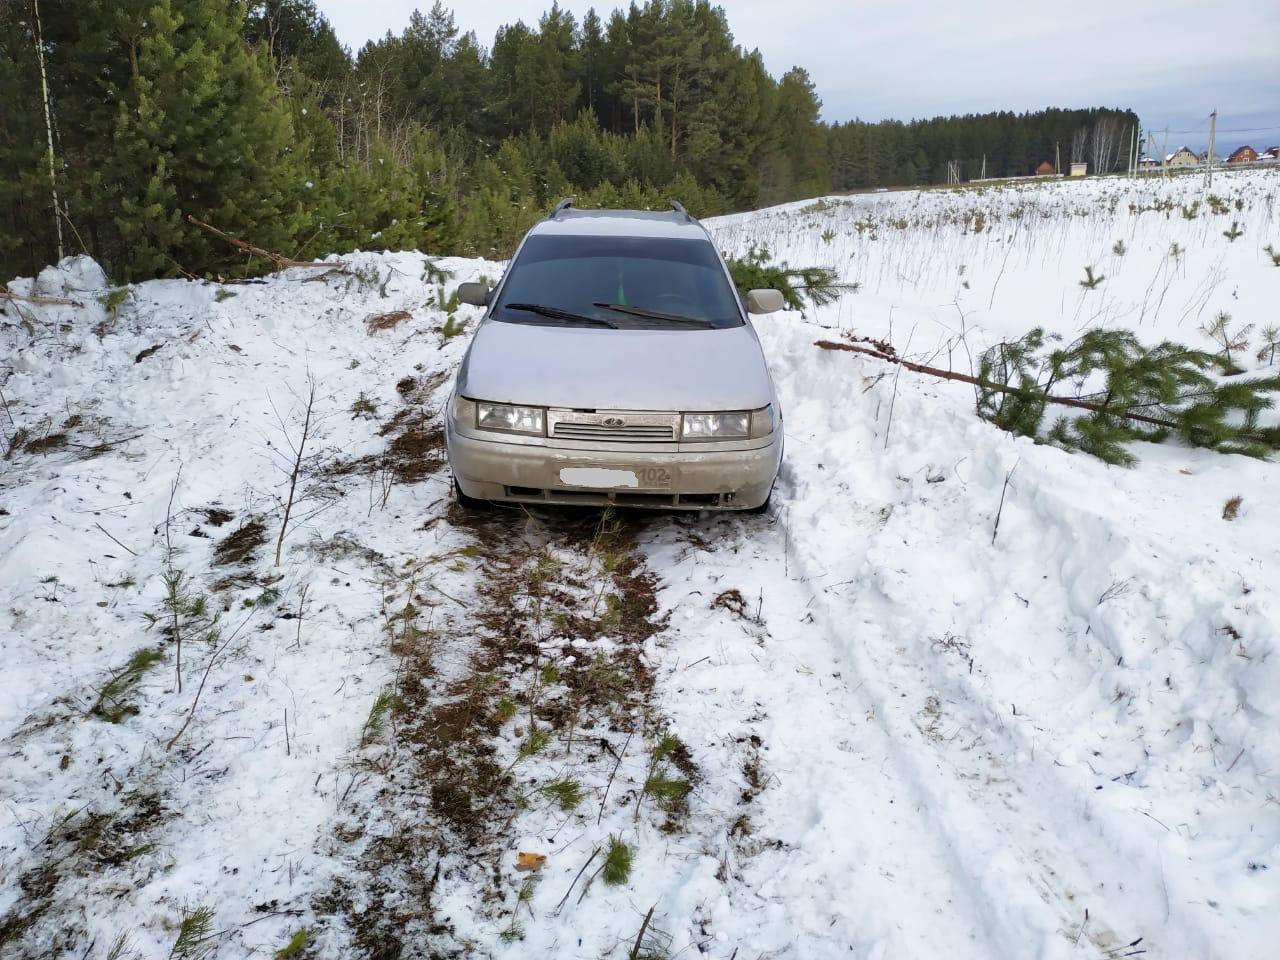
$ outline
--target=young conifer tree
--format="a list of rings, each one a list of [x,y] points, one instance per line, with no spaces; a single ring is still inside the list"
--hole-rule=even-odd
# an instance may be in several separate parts
[[[147,25],[137,52],[137,71],[124,91],[113,140],[122,215],[118,220],[130,272],[164,272],[169,261],[218,270],[234,270],[243,257],[182,220],[187,213],[270,250],[290,253],[310,223],[304,199],[308,175],[295,141],[289,108],[275,89],[264,54],[248,51],[240,36],[243,7],[218,0],[157,0],[146,13]]]

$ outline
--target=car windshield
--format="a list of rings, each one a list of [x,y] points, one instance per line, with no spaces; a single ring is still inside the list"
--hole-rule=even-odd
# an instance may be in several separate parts
[[[707,240],[640,237],[573,236],[533,236],[529,237],[511,267],[492,317],[503,322],[549,325],[585,325],[626,329],[701,329],[734,327],[743,325],[736,298],[713,246]]]

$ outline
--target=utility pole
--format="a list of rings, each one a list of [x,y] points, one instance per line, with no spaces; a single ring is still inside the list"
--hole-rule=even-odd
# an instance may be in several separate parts
[[[1210,126],[1204,186],[1207,189],[1212,186],[1212,177],[1215,160],[1216,138],[1216,127],[1217,111],[1216,108],[1210,115]]]
[[[33,0],[36,30],[36,42],[41,80],[44,116],[46,127],[48,151],[47,156],[49,177],[57,239],[58,261],[64,258],[64,249],[60,208],[56,184],[54,142],[50,115],[49,98],[44,56],[41,24],[38,0]]]
[[[983,155],[981,173],[981,179],[986,180],[986,157],[985,152]]]
[[[1055,140],[1055,174],[1060,176],[1060,143]]]
[[[1169,171],[1168,136],[1169,131],[1167,124],[1164,133],[1164,140],[1162,152],[1162,179],[1168,179]]]

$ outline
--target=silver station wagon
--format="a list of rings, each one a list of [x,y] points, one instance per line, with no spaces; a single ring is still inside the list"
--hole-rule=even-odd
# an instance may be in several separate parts
[[[461,365],[447,410],[447,447],[458,499],[466,506],[482,501],[600,505],[697,510],[748,510],[766,507],[783,454],[782,414],[762,350],[747,314],[780,310],[784,300],[777,290],[754,290],[740,299],[724,262],[705,228],[674,202],[672,212],[577,210],[566,200],[526,235],[496,290],[475,282],[460,285],[460,300],[487,308]]]

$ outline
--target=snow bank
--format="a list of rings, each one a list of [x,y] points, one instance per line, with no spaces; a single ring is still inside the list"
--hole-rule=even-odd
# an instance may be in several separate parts
[[[953,359],[1038,323],[1065,335],[1099,322],[1208,347],[1195,328],[1220,309],[1261,326],[1280,290],[1265,246],[1280,246],[1275,176],[1248,172],[1215,180],[1216,214],[1195,180],[1061,183],[957,192],[920,191],[796,204],[712,222],[718,241],[735,252],[761,243],[792,264],[832,263],[860,289],[827,308],[757,323],[785,406],[788,455],[769,516],[653,517],[635,527],[667,624],[643,648],[658,680],[653,699],[691,751],[700,775],[683,829],[669,833],[634,811],[645,773],[642,754],[620,761],[612,795],[592,779],[583,808],[556,821],[521,815],[509,846],[552,853],[526,904],[504,861],[501,899],[480,901],[460,850],[432,893],[450,932],[417,948],[487,956],[597,956],[627,952],[649,907],[673,954],[818,957],[1113,957],[1138,938],[1151,956],[1265,957],[1280,932],[1280,561],[1277,465],[1172,446],[1141,445],[1132,471],[1006,435],[975,418],[969,388],[896,373],[866,358],[814,348],[836,328],[889,338],[904,352]],[[317,384],[316,428],[306,456],[343,469],[388,449],[387,417],[435,417],[467,337],[444,337],[442,303],[457,282],[499,274],[502,265],[404,254],[353,254],[348,274],[295,270],[247,285],[157,280],[117,296],[94,263],[75,257],[10,290],[77,300],[78,306],[7,303],[0,318],[0,384],[7,406],[0,472],[0,647],[8,680],[0,697],[0,923],[20,956],[103,955],[122,932],[140,957],[168,957],[183,910],[208,904],[225,955],[269,954],[305,926],[323,956],[359,953],[327,895],[360,872],[360,846],[401,823],[381,805],[429,786],[398,783],[360,750],[371,707],[400,667],[387,631],[397,601],[388,572],[455,552],[466,540],[448,517],[449,474],[428,449],[418,476],[385,489],[358,471],[308,486],[277,570],[272,555],[309,373]],[[166,629],[166,572],[176,569],[195,594],[219,584],[219,644],[188,636],[181,695]],[[630,883],[559,903],[595,843],[624,833],[637,851]],[[119,723],[94,707],[138,651],[160,646],[168,657],[119,694]],[[444,560],[430,567],[435,588],[466,603],[478,587],[473,567]],[[558,556],[573,556],[554,524],[536,515],[511,524]],[[258,520],[243,563],[218,550]],[[209,663],[209,677],[188,729],[169,751]],[[1095,291],[1078,285],[1086,264],[1107,277]],[[514,917],[526,928],[520,943],[498,937]],[[351,808],[366,811],[362,835],[348,836]],[[1236,520],[1223,519],[1225,501],[1242,497]]]

